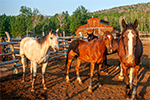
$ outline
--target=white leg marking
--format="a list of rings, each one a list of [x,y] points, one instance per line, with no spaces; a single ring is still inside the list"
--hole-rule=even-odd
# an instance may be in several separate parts
[[[130,69],[130,74],[129,75],[130,79],[129,83],[132,83],[133,73],[133,68]]]

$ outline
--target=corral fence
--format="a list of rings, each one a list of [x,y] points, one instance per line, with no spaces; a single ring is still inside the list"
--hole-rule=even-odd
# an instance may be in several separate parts
[[[20,57],[19,52],[20,46],[19,48],[20,41],[23,39],[15,38],[11,38],[8,32],[5,32],[5,33],[7,37],[8,38],[2,39],[1,40],[3,41],[0,41],[0,72],[4,72],[8,71],[13,70],[16,75],[18,72],[18,68],[22,68],[22,64],[20,63],[19,62]],[[51,50],[49,59],[51,60],[56,58],[59,57],[65,56],[66,57],[67,52],[69,45],[72,41],[72,40],[76,39],[80,39],[88,41],[87,40],[87,38],[83,37],[62,37],[58,38],[60,50],[58,52],[54,52]],[[140,34],[140,38],[142,41],[146,41],[150,42],[150,34]],[[12,60],[8,60],[8,57],[6,56],[11,56]],[[7,58],[7,61],[1,61],[3,60],[5,59],[3,58]],[[4,65],[9,65],[7,64],[11,64],[11,66],[6,66]]]
[[[11,38],[8,32],[5,32],[5,33],[7,37],[8,38],[4,38],[2,39],[1,37],[0,46],[0,72],[4,72],[12,70],[14,70],[14,73],[17,74],[18,72],[18,68],[23,68],[21,67],[22,65],[23,64],[19,63],[20,57],[19,53],[20,47],[19,48],[20,41],[23,39],[17,38]],[[60,37],[59,39],[58,37],[59,45],[60,50],[57,52],[53,52],[52,48],[51,50],[49,59],[51,60],[56,58],[59,57],[65,56],[66,58],[68,48],[69,46],[69,42],[70,44],[72,40],[77,39],[81,39],[86,40],[86,38],[82,37]],[[8,56],[12,56],[11,57],[12,60],[10,60],[9,61]],[[12,66],[6,66],[4,65],[8,65],[9,64]]]

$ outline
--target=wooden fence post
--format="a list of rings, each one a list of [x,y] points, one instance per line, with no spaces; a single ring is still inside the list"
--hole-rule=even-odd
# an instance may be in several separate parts
[[[16,59],[15,54],[14,48],[12,43],[11,45],[10,43],[10,47],[12,54],[13,60],[15,60]],[[5,32],[6,35],[8,39],[8,42],[12,41],[11,40],[11,38],[8,32]],[[14,63],[14,73],[17,74],[18,74],[18,70],[15,66],[16,63]]]

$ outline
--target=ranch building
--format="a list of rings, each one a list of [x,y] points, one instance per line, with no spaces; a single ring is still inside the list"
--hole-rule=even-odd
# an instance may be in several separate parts
[[[112,26],[110,26],[108,21],[106,21],[93,17],[87,20],[87,24],[80,26],[76,29],[76,35],[77,37],[83,35],[85,37],[87,37],[87,32],[89,34],[93,33],[95,35],[102,35],[106,32],[104,31],[113,31],[115,36],[116,36],[115,32],[116,33],[120,32],[120,29],[119,28],[115,28]]]

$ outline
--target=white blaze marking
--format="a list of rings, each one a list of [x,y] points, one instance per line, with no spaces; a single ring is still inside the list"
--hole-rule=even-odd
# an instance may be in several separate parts
[[[110,41],[111,36],[110,35],[106,36],[109,38]],[[110,46],[111,47],[112,47],[111,43]]]
[[[109,40],[111,36],[109,34],[108,36]]]
[[[128,42],[128,54],[131,55],[132,55],[133,51],[132,46],[133,48],[133,39],[132,39],[134,35],[130,32],[133,30],[129,30],[128,37],[129,41]]]

